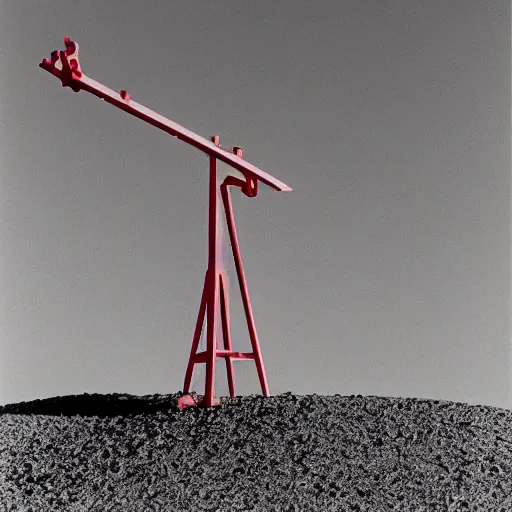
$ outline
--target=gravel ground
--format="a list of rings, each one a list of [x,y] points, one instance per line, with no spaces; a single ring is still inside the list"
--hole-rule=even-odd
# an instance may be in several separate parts
[[[0,408],[0,510],[29,512],[62,511],[301,511],[477,511],[512,512],[512,410],[444,401],[363,396],[297,396],[289,393],[269,398],[254,395],[222,400],[222,406],[210,409],[194,407],[180,410],[177,405],[179,394],[139,396],[122,394],[67,396],[8,405]]]

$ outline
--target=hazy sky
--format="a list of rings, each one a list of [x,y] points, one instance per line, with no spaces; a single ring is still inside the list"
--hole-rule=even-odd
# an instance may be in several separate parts
[[[1,332],[1,403],[77,393],[173,393],[182,388],[206,268],[208,160],[198,151],[87,93],[76,94],[37,66],[68,35],[79,43],[81,66],[86,75],[116,90],[126,89],[135,100],[207,138],[218,133],[224,146],[242,145],[246,159],[293,187],[288,195],[263,187],[255,199],[233,193],[243,259],[271,393],[364,394],[437,398],[506,407],[510,402],[510,114],[510,1],[497,0],[217,1],[0,1]],[[237,394],[260,393],[253,363],[237,363]],[[236,288],[231,289],[233,334],[242,350],[248,339]],[[225,377],[224,365],[218,362],[219,384]]]

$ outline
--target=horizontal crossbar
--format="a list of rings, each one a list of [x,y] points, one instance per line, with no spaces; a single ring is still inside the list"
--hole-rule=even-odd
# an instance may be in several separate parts
[[[252,353],[237,352],[225,350],[218,349],[216,353],[217,358],[233,359],[244,360],[254,360],[255,358],[254,354]],[[206,363],[207,359],[207,352],[203,351],[195,354],[193,358],[193,363]]]

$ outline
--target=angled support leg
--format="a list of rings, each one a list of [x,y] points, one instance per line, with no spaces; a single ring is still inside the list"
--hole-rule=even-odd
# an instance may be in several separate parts
[[[185,394],[189,393],[193,371],[195,363],[194,359],[199,345],[199,342],[204,322],[207,303],[208,287],[208,273],[206,273],[200,305],[199,312],[193,337],[192,347],[186,372],[183,392]]]
[[[227,183],[221,184],[221,192],[228,228],[236,270],[240,287],[253,352],[258,375],[263,395],[269,397],[269,390],[265,372],[260,348],[255,326],[253,314],[243,267],[240,252],[230,193]]]

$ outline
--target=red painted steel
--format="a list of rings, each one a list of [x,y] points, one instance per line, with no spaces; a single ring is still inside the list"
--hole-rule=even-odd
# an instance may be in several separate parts
[[[254,360],[263,395],[269,397],[269,391],[240,253],[229,187],[238,187],[248,198],[257,196],[259,181],[277,190],[286,192],[292,189],[274,177],[244,160],[241,148],[235,146],[232,153],[220,147],[218,135],[209,141],[174,122],[133,101],[130,95],[123,89],[118,93],[84,75],[79,64],[77,43],[65,37],[65,51],[53,51],[50,59],[44,59],[39,66],[61,80],[63,87],[69,87],[76,92],[84,90],[172,135],[207,154],[209,158],[209,216],[208,239],[208,265],[184,383],[184,396],[179,399],[178,404],[181,409],[199,404],[210,407],[220,404],[220,400],[214,396],[215,367],[217,358],[225,358],[230,397],[235,396],[233,360]],[[230,331],[228,293],[226,278],[218,252],[218,221],[219,216],[217,159],[243,173],[245,180],[229,175],[219,187],[230,240],[253,352],[247,353],[233,351]],[[197,403],[189,394],[194,364],[206,364],[205,394]],[[207,344],[206,351],[196,353],[206,316]],[[224,349],[220,349],[215,334],[215,324],[220,314]]]

